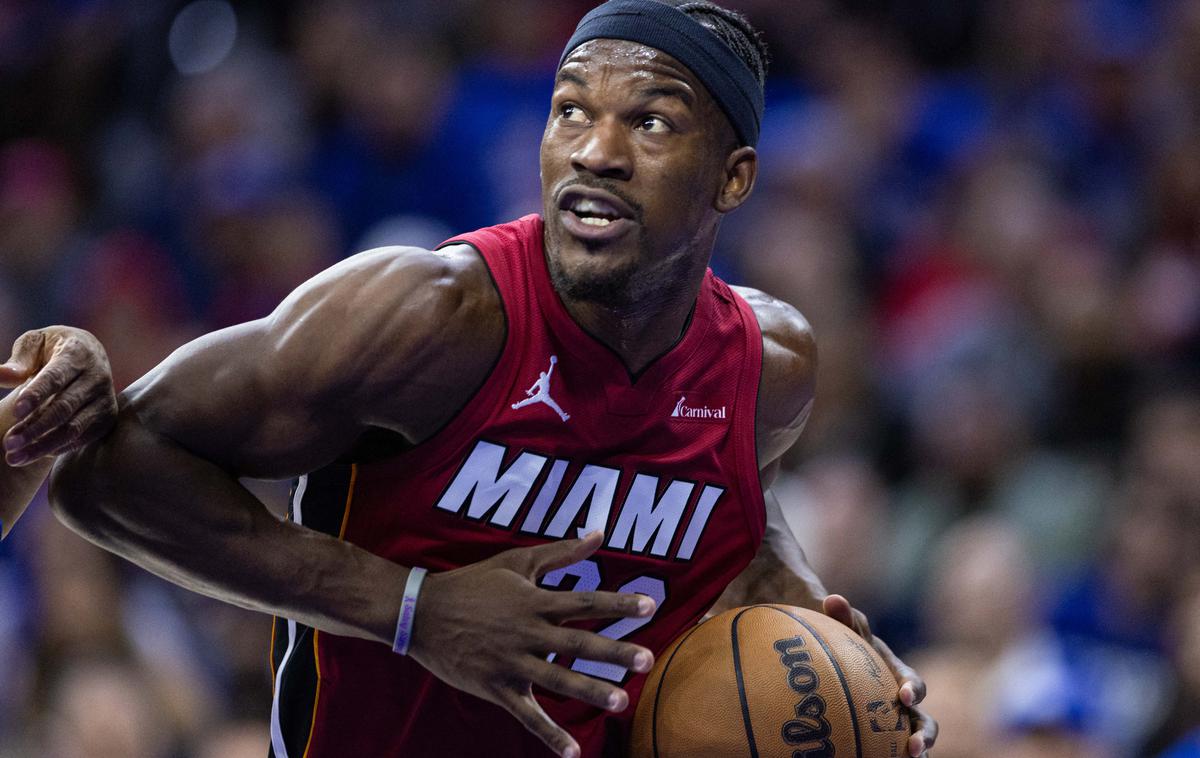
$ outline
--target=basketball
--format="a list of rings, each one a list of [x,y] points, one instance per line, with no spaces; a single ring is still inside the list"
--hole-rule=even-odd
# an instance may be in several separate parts
[[[898,686],[883,660],[862,638],[837,621],[814,611],[786,605],[758,605],[734,609],[712,618],[685,632],[665,650],[648,676],[635,717],[631,756],[635,758],[688,758],[740,756],[767,758],[895,758],[907,755],[905,748],[910,731],[907,715],[898,702]]]

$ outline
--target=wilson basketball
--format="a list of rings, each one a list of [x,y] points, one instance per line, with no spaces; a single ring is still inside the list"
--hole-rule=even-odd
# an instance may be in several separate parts
[[[687,758],[745,756],[765,758],[899,758],[906,755],[909,721],[898,700],[898,686],[886,664],[858,635],[832,618],[801,608],[782,605],[759,605],[730,610],[689,630],[667,648],[649,674],[635,715],[632,756],[636,758]]]

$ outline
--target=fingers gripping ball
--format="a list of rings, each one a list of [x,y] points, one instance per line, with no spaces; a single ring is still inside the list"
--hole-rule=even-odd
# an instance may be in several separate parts
[[[691,629],[667,648],[648,677],[635,717],[632,756],[636,758],[696,758],[711,756],[756,756],[763,758],[899,758],[907,755],[908,719],[898,700],[898,685],[880,656],[851,630],[830,617],[805,609],[781,605],[760,605],[730,610]]]

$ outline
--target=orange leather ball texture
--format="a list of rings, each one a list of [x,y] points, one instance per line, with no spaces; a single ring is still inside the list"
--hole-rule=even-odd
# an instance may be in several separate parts
[[[693,627],[671,644],[659,657],[645,684],[635,717],[631,756],[635,758],[724,758],[743,755],[758,758],[903,758],[910,731],[907,714],[898,701],[898,685],[880,656],[853,631],[831,618],[807,609],[783,605],[757,605],[730,610]]]

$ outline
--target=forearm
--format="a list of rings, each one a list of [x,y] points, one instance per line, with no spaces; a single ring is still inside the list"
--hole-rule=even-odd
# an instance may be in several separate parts
[[[807,558],[784,517],[782,508],[773,492],[766,490],[764,496],[767,518],[763,542],[751,564],[730,584],[716,609],[720,610],[759,603],[784,603],[821,611],[823,599],[829,594]]]
[[[58,517],[89,540],[183,587],[245,608],[284,616],[331,633],[391,643],[407,570],[355,546],[276,518],[228,473],[145,428],[127,407],[113,432],[102,441],[63,458],[51,474],[51,502]]]
[[[819,610],[828,592],[797,546],[797,555],[786,561],[776,554],[775,546],[766,542],[748,567],[729,585],[713,612],[718,612],[736,607],[764,603],[779,603]]]
[[[47,476],[53,460],[48,458],[38,460],[24,466],[14,467],[5,463],[4,457],[0,454],[0,537],[6,536],[13,525],[23,513]],[[9,393],[0,403],[0,438],[14,425],[13,409],[20,387]]]

